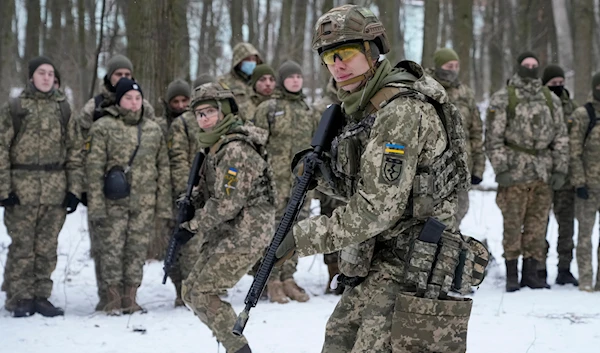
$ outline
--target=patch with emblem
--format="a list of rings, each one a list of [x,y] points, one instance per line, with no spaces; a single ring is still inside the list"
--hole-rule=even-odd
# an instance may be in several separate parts
[[[89,152],[91,147],[91,136],[89,136],[86,140],[84,146],[84,150],[85,152]]]
[[[238,179],[238,170],[232,167],[229,167],[224,177],[224,182],[223,186],[225,194],[228,196],[235,190],[236,190],[236,187]]]
[[[402,173],[403,161],[405,154],[405,148],[404,144],[390,143],[386,143],[384,146],[384,150],[382,164],[379,178],[380,182],[385,184],[392,185],[398,182]]]

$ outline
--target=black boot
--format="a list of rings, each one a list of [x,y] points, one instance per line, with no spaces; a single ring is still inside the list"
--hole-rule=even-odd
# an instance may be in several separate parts
[[[537,275],[539,280],[545,284],[545,287],[543,288],[550,289],[551,287],[547,282],[547,270],[545,269],[541,269],[543,270],[537,270]]]
[[[252,353],[252,352],[249,346],[248,345],[247,343],[246,345],[245,345],[241,348],[234,353]]]
[[[518,270],[517,266],[518,260],[510,260],[506,261],[506,273],[507,271],[506,280],[506,292],[512,292],[516,291],[520,289],[518,278]]]
[[[18,300],[15,306],[9,311],[12,311],[12,316],[16,318],[23,317],[27,317],[32,315],[35,314],[34,304],[34,300],[32,299],[22,299]]]
[[[558,274],[556,280],[556,284],[561,285],[569,284],[573,284],[574,286],[578,286],[578,281],[573,275],[570,271],[570,269],[562,269],[558,268]]]
[[[47,317],[64,316],[64,312],[63,309],[56,307],[51,303],[49,302],[47,298],[35,298],[35,312],[39,313],[43,316]]]
[[[520,286],[524,287],[526,286],[533,289],[541,289],[546,287],[546,284],[542,282],[539,278],[537,274],[537,266],[538,262],[533,258],[527,258],[523,260],[522,275]]]

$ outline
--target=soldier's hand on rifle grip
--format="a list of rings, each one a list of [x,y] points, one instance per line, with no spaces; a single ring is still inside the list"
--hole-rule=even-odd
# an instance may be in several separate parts
[[[193,219],[195,215],[195,207],[191,204],[187,204],[189,205],[182,205],[183,208],[184,206],[183,213],[183,222],[187,222]]]
[[[285,261],[289,259],[294,255],[296,247],[295,239],[293,235],[293,231],[291,229],[283,239],[276,252],[276,258],[279,259],[275,262],[275,266],[281,266]]]
[[[195,234],[185,229],[179,229],[175,234],[174,236],[176,240],[177,240],[179,244],[184,245],[190,240],[192,239]]]

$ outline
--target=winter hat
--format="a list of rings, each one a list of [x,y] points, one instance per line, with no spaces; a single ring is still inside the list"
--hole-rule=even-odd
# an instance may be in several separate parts
[[[193,87],[191,88],[195,88],[202,85],[206,83],[212,82],[216,82],[215,78],[211,75],[207,74],[203,74],[199,76],[193,81]]]
[[[527,58],[533,58],[537,61],[539,62],[539,60],[538,58],[533,52],[529,51],[524,51],[526,52],[522,52],[517,58],[517,64],[519,65]]]
[[[51,59],[45,56],[38,56],[38,57],[31,59],[28,63],[29,78],[32,78],[34,73],[38,67],[44,64],[48,64],[52,66],[56,73],[56,68]]]
[[[115,97],[115,101],[117,105],[120,105],[120,101],[125,94],[132,90],[139,91],[143,99],[143,93],[141,88],[137,82],[128,78],[124,77],[117,82],[115,89],[116,90]]]
[[[593,75],[592,80],[591,84],[592,86],[592,91],[596,89],[594,88],[599,85],[600,85],[600,72],[597,73]]]
[[[126,57],[122,55],[116,55],[114,56],[108,60],[107,65],[107,76],[110,80],[110,78],[115,71],[119,69],[129,69],[132,73],[133,71],[133,65],[131,61]]]
[[[436,68],[440,68],[440,67],[448,62],[456,60],[457,61],[459,61],[459,58],[457,54],[453,49],[449,48],[442,48],[437,50],[434,54],[434,63]]]
[[[61,78],[59,70],[55,68],[55,72],[54,74],[56,79],[57,79],[59,87],[61,86]]]
[[[191,90],[189,85],[185,80],[177,79],[169,84],[167,88],[166,99],[167,104],[174,98],[178,96],[183,96],[189,98],[191,97]]]
[[[298,74],[302,75],[302,69],[300,65],[294,61],[290,60],[287,61],[281,64],[278,71],[278,84],[282,87],[283,87],[283,83],[285,79],[294,74]]]
[[[553,64],[549,65],[544,69],[542,77],[542,82],[545,86],[547,82],[554,78],[558,77],[565,78],[565,75],[564,70],[558,65]]]
[[[275,73],[272,67],[267,64],[261,64],[257,65],[252,74],[250,82],[250,87],[254,87],[256,83],[262,76],[267,75],[271,75],[275,77]]]

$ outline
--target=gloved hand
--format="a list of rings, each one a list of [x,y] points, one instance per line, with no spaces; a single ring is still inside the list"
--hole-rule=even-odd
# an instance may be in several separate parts
[[[64,200],[62,204],[62,207],[66,209],[68,215],[69,214],[74,213],[80,201],[73,193],[69,192],[67,192],[67,193]]]
[[[481,183],[482,181],[482,179],[477,176],[473,175],[471,177],[471,184],[473,185],[477,185]]]
[[[87,193],[85,192],[83,192],[81,197],[80,201],[83,205],[87,207],[88,202],[87,197]]]
[[[553,190],[558,190],[563,187],[566,181],[567,176],[565,174],[557,172],[558,173],[553,173],[550,180],[550,184]]]
[[[582,198],[580,199],[587,200],[589,197],[589,193],[587,187],[583,186],[584,187],[578,187],[576,190],[577,197]]]
[[[511,182],[511,177],[510,172],[506,171],[507,172],[503,172],[496,175],[496,179],[495,179],[499,186],[508,186]]]
[[[8,207],[16,205],[20,205],[20,201],[18,197],[15,192],[10,192],[8,197],[6,199],[0,200],[0,205],[4,207]]]
[[[183,218],[182,222],[187,222],[193,219],[195,215],[195,207],[191,204],[185,206],[182,205],[183,208],[184,206],[183,212]]]
[[[283,239],[281,243],[277,249],[276,254],[277,261],[275,262],[275,266],[281,266],[283,263],[294,255],[296,247],[295,239],[293,235],[293,231],[291,229]]]
[[[195,234],[185,229],[180,228],[175,234],[174,237],[179,243],[179,244],[184,245],[192,239]]]

